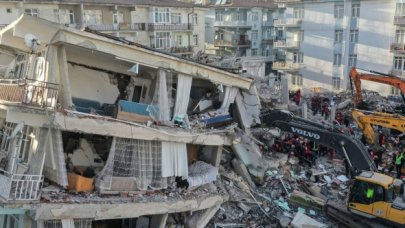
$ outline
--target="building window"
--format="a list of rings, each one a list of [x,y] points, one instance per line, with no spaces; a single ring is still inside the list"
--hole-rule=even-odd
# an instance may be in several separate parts
[[[293,17],[296,19],[300,19],[304,18],[304,9],[300,7],[298,8],[294,8],[293,11]]]
[[[11,8],[7,8],[6,11],[8,13],[12,13],[12,9]]]
[[[181,21],[181,14],[179,13],[172,13],[171,16],[171,23],[174,24],[179,24],[183,23]]]
[[[257,12],[253,12],[255,13],[252,13],[252,21],[255,21],[253,22],[259,21],[259,17]]]
[[[223,12],[215,12],[215,21],[222,22],[223,20]]]
[[[344,5],[335,5],[334,14],[334,18],[343,18],[344,16]]]
[[[182,35],[177,35],[176,38],[177,43],[176,41],[177,45],[177,46],[181,46],[182,44]]]
[[[335,30],[335,34],[334,41],[336,43],[341,43],[343,40],[343,30]]]
[[[125,22],[124,21],[123,16],[123,12],[114,12],[113,15],[113,24],[117,24]]]
[[[155,8],[155,23],[169,23],[170,21],[170,12],[169,8]]]
[[[165,49],[170,48],[170,32],[156,32],[155,47],[157,49]]]
[[[193,42],[194,46],[198,46],[198,35],[193,35]]]
[[[298,36],[298,41],[302,42],[303,40],[304,42],[304,30],[300,30]]]
[[[277,38],[279,39],[283,39],[284,37],[284,30],[282,28],[278,28],[277,33]]]
[[[399,70],[401,71],[405,70],[405,66],[404,61],[405,57],[394,57],[394,68],[395,70]]]
[[[300,74],[296,74],[298,75],[292,75],[292,85],[298,86],[302,86],[303,84],[303,76]]]
[[[37,9],[25,9],[25,14],[28,15],[35,17],[38,17],[39,15],[39,10]]]
[[[224,40],[224,33],[218,33],[218,37],[217,38],[222,41]]]
[[[252,30],[251,35],[252,40],[258,40],[258,31],[256,30]]]
[[[257,56],[258,51],[255,47],[254,49],[251,49],[251,56]]]
[[[355,18],[360,17],[360,4],[352,4],[352,17]]]
[[[193,25],[198,25],[198,14],[193,14]]]
[[[75,22],[74,18],[74,14],[73,10],[61,9],[54,9],[53,11],[54,15],[54,19],[56,23],[65,24],[74,24]]]
[[[349,57],[349,67],[356,67],[357,63],[357,54],[350,54]]]
[[[265,49],[264,54],[264,56],[268,56],[266,57],[271,56],[271,50],[269,49]]]
[[[303,60],[304,56],[302,52],[294,52],[293,55],[293,63],[303,63]]]
[[[101,10],[85,10],[84,13],[84,21],[86,25],[97,25],[102,24],[102,14]]]
[[[405,3],[397,3],[396,5],[396,9],[395,16],[405,16]]]
[[[340,88],[340,83],[341,79],[338,77],[332,77],[332,88],[336,90],[339,90]]]
[[[340,66],[341,64],[341,54],[334,54],[334,58],[333,63],[334,66]]]
[[[17,55],[14,67],[14,77],[20,79],[25,77],[26,66],[27,62],[27,56],[24,54],[21,54]]]
[[[350,30],[350,42],[355,43],[359,42],[358,41],[358,30]]]
[[[397,43],[405,43],[405,30],[396,30],[395,41]]]

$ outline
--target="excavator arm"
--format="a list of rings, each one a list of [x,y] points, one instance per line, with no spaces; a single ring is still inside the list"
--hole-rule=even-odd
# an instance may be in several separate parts
[[[283,131],[292,133],[296,135],[301,136],[307,139],[332,148],[336,150],[339,153],[345,156],[351,168],[359,170],[375,170],[376,168],[365,147],[361,142],[354,138],[341,132],[333,126],[325,126],[321,124],[295,116],[290,112],[282,110],[268,110],[262,113],[262,120],[269,127],[276,127]]]
[[[362,102],[361,81],[362,80],[366,80],[380,83],[390,85],[400,90],[401,92],[402,97],[405,103],[405,100],[404,93],[405,95],[405,81],[404,81],[397,77],[383,74],[378,74],[358,73],[358,72],[354,66],[350,71],[349,75],[352,83],[352,88],[354,83],[354,85],[356,92],[355,97],[355,101],[356,105],[360,104]]]
[[[376,143],[376,138],[375,133],[371,125],[375,125],[391,129],[397,130],[403,133],[405,132],[405,117],[400,115],[391,114],[378,112],[362,111],[353,108],[352,112],[352,116],[360,128],[363,132],[363,134],[367,139],[369,143],[374,144]]]

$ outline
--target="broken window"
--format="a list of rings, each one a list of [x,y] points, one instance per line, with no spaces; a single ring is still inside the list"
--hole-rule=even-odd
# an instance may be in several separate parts
[[[73,24],[75,23],[74,16],[74,12],[73,10],[63,9],[55,9],[53,10],[54,16],[54,20],[56,23],[65,24]]]

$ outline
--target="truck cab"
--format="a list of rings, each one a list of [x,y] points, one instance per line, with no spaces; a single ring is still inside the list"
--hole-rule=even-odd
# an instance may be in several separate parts
[[[405,225],[405,198],[403,194],[404,186],[402,181],[383,174],[368,171],[364,171],[354,178],[354,182],[351,186],[349,198],[347,204],[348,210],[356,214],[369,218],[379,218],[402,225]]]

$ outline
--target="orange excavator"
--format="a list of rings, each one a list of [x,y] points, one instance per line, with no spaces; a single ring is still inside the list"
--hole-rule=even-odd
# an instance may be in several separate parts
[[[363,103],[361,87],[361,80],[366,80],[380,83],[390,85],[400,90],[401,91],[401,95],[405,103],[405,81],[401,79],[398,77],[374,71],[370,71],[370,73],[359,73],[354,66],[350,71],[349,75],[350,77],[352,89],[353,92],[353,82],[355,87],[356,92],[355,97],[355,103],[357,107]]]

